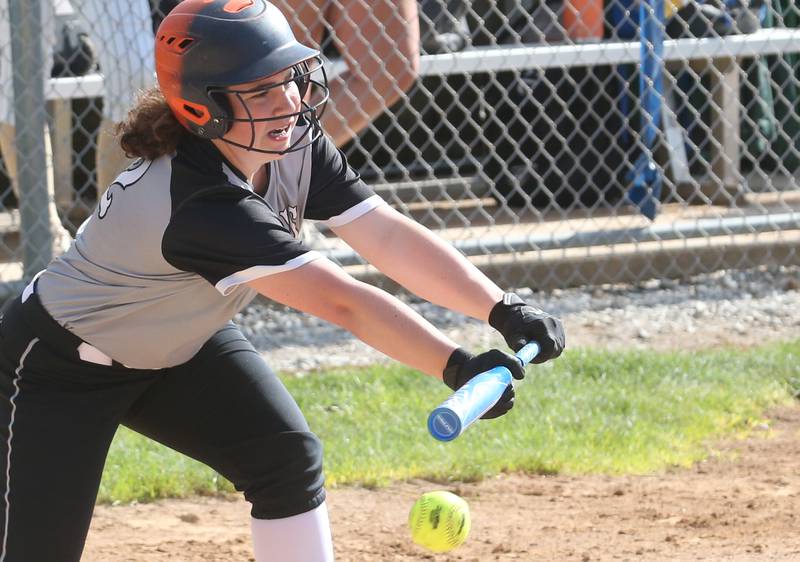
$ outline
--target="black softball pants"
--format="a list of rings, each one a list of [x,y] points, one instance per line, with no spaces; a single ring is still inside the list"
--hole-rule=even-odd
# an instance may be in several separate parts
[[[33,294],[23,304],[19,297],[5,306],[0,327],[0,562],[70,562],[79,561],[87,534],[107,452],[117,427],[121,424],[204,463],[228,478],[252,505],[252,517],[267,519],[287,517],[313,509],[324,501],[321,448],[292,397],[235,325],[228,324],[214,335],[193,359],[182,365],[160,370],[136,370],[117,365],[107,366],[81,360],[76,349],[82,341],[56,324]]]

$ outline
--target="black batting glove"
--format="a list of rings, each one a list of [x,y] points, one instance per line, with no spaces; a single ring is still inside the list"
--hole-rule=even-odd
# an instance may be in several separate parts
[[[476,355],[471,354],[462,348],[457,348],[451,355],[443,372],[443,382],[453,390],[457,390],[468,381],[477,375],[498,366],[504,366],[508,368],[514,379],[521,380],[525,375],[524,368],[516,357],[495,349]],[[483,415],[481,419],[491,419],[504,415],[514,406],[515,391],[513,385],[509,384],[502,396],[494,406]]]
[[[524,345],[532,341],[538,342],[540,349],[539,354],[533,359],[532,363],[541,363],[559,356],[565,347],[565,335],[562,323],[559,319],[533,306],[526,304],[518,295],[511,293],[506,293],[501,301],[496,304],[492,309],[489,316],[489,324],[501,333],[507,343],[515,352],[520,350]]]

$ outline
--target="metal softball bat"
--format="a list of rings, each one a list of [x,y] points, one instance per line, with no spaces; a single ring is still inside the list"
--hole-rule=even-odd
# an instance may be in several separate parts
[[[485,413],[500,399],[508,385],[512,383],[512,375],[508,368],[502,366],[498,366],[477,375],[471,379],[455,392],[429,415],[428,422],[428,428],[431,435],[436,439],[442,441],[451,441],[460,435],[475,421]],[[537,342],[529,342],[515,355],[522,366],[526,365],[541,351]]]

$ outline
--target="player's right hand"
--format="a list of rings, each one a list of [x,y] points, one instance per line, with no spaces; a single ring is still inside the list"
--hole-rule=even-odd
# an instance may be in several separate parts
[[[477,375],[498,366],[503,366],[509,369],[513,378],[519,380],[524,378],[525,374],[524,368],[516,357],[496,349],[491,350],[478,355],[474,355],[459,347],[451,355],[443,372],[443,382],[453,390],[457,390],[468,381]],[[504,393],[496,404],[482,416],[482,419],[490,419],[504,415],[513,407],[515,395],[513,385],[509,384]]]
[[[523,346],[532,341],[539,345],[540,351],[533,359],[532,363],[541,363],[560,356],[565,346],[565,336],[563,324],[560,319],[553,316],[532,305],[525,303],[518,295],[511,293],[506,293],[501,301],[496,304],[492,309],[489,316],[489,324],[501,333],[509,346],[515,351],[519,351]]]

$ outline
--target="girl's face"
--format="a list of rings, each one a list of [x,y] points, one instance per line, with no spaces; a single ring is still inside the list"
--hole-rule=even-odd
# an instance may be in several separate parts
[[[256,149],[276,152],[285,150],[290,147],[292,134],[298,118],[296,114],[302,110],[299,88],[294,80],[295,70],[291,68],[255,82],[240,85],[233,89],[233,93],[228,93],[234,119],[242,119],[246,121],[235,121],[230,130],[226,133],[225,138],[236,143]],[[268,160],[279,158],[279,154],[259,154],[263,162],[265,155]],[[250,119],[269,119],[250,123]],[[243,148],[236,148],[237,151],[249,152]],[[260,153],[249,151],[256,155]]]

